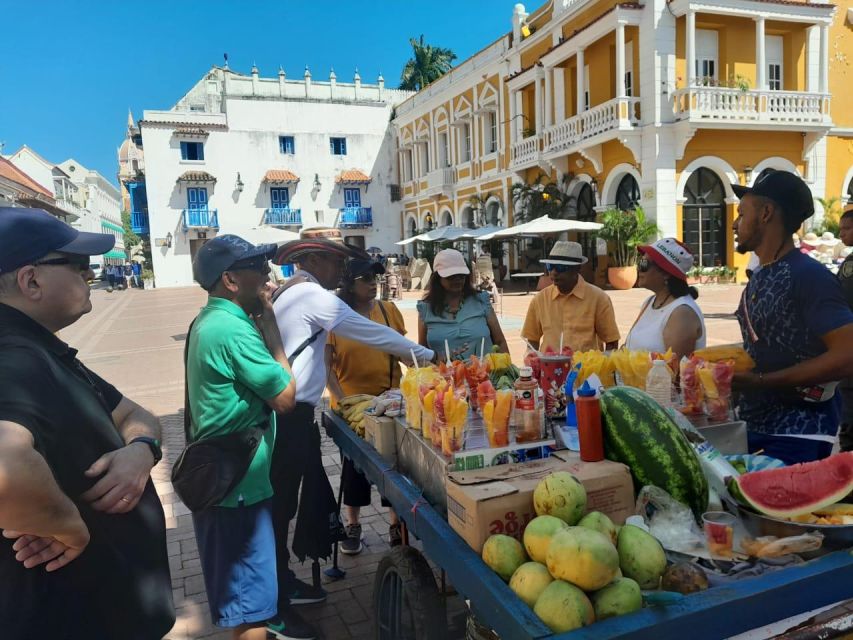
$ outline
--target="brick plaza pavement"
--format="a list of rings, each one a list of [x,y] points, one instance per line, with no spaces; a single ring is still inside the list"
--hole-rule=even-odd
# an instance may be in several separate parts
[[[80,351],[80,359],[130,398],[157,414],[163,427],[164,458],[152,474],[165,509],[169,560],[178,619],[167,639],[178,640],[231,637],[211,625],[190,513],[176,497],[169,481],[170,468],[183,446],[183,378],[182,353],[187,327],[205,300],[204,292],[196,288],[136,290],[108,293],[99,287],[92,291],[94,311],[61,333],[61,337]],[[340,566],[348,572],[345,580],[324,585],[330,594],[326,603],[300,608],[307,619],[316,625],[326,640],[372,638],[372,581],[379,562],[387,550],[387,513],[374,492],[374,505],[361,510],[365,550],[358,556],[341,558]],[[699,303],[705,314],[710,345],[739,342],[739,330],[732,314],[742,291],[741,286],[702,286]],[[503,295],[501,320],[515,362],[520,362],[525,348],[519,334],[531,295],[510,293]],[[624,338],[648,292],[642,289],[609,293],[614,303],[618,324]],[[340,459],[335,444],[323,436],[323,462],[336,493],[340,477]],[[417,338],[415,302],[421,294],[411,291],[399,303],[410,337]],[[310,562],[297,569],[301,578],[310,581]]]

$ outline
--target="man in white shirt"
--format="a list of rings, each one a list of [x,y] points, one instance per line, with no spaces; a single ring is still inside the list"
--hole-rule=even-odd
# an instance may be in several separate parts
[[[367,256],[361,250],[345,245],[338,229],[319,228],[303,230],[299,239],[283,245],[274,259],[275,264],[296,263],[298,270],[279,293],[273,305],[285,352],[288,356],[296,383],[296,407],[293,412],[281,417],[281,435],[275,447],[271,475],[274,492],[273,505],[276,538],[280,603],[307,604],[325,600],[325,592],[298,580],[288,568],[289,554],[287,547],[288,526],[298,507],[298,490],[309,454],[320,442],[319,428],[315,423],[315,408],[320,401],[326,384],[327,376],[324,354],[328,333],[334,331],[336,335],[369,344],[410,364],[412,352],[419,361],[428,362],[435,358],[434,352],[405,338],[392,328],[371,321],[354,311],[331,291],[339,285],[347,258]]]

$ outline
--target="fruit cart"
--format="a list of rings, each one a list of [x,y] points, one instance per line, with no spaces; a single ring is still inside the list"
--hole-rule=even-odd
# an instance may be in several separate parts
[[[553,634],[447,523],[446,519],[424,498],[424,492],[349,428],[345,420],[330,412],[323,413],[323,423],[329,435],[395,509],[409,533],[419,539],[425,555],[445,572],[456,591],[469,601],[471,609],[477,619],[495,631],[503,639],[564,638],[574,640],[612,638],[682,638],[718,640],[853,598],[853,555],[843,550],[800,565],[691,595],[669,605],[648,607],[634,613],[601,621],[593,625],[559,635]],[[444,605],[431,569],[421,552],[406,545],[392,549],[379,564],[374,581],[374,616],[377,638],[384,640],[447,638],[448,633]]]

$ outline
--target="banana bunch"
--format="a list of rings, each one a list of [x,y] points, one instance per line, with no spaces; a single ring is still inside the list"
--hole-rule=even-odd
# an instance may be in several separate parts
[[[340,400],[336,411],[350,426],[360,437],[364,437],[365,417],[365,411],[372,406],[375,396],[367,394],[355,394],[344,398]]]

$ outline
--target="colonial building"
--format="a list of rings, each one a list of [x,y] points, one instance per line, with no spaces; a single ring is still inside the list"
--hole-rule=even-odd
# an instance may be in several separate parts
[[[85,217],[85,213],[79,204],[78,193],[78,187],[72,181],[69,175],[62,170],[58,165],[47,160],[25,144],[16,152],[6,158],[38,184],[47,189],[53,198],[57,209],[55,214],[69,223],[74,223]]]
[[[141,133],[133,118],[132,114],[129,110],[128,117],[126,136],[118,150],[119,171],[117,176],[120,184],[122,211],[129,211],[131,222],[131,231],[147,240],[149,234],[147,196],[146,194],[144,156]]]
[[[67,212],[58,207],[51,191],[37,182],[8,159],[0,157],[0,206],[9,207],[34,207],[43,209],[63,220],[67,221],[68,216]]]
[[[853,119],[850,60],[853,55],[852,9],[800,0],[647,0],[641,3],[605,0],[551,0],[529,15],[521,4],[515,5],[509,32],[397,107],[395,120],[403,202],[402,226],[407,237],[432,224],[482,225],[495,222],[513,224],[512,185],[544,179],[563,185],[575,199],[570,216],[590,220],[603,208],[643,206],[665,234],[679,237],[692,247],[703,266],[743,266],[745,258],[735,253],[731,228],[737,201],[730,183],[752,184],[766,168],[794,171],[805,179],[816,197],[853,199]]]
[[[107,263],[124,263],[127,258],[121,212],[120,193],[118,189],[98,172],[85,167],[72,158],[57,165],[70,179],[76,190],[74,196],[75,202],[85,214],[75,225],[85,231],[112,234],[116,239],[116,246],[105,257]]]
[[[352,82],[339,82],[333,70],[327,82],[314,81],[308,68],[300,80],[288,80],[281,69],[273,78],[263,78],[255,66],[247,76],[225,67],[213,67],[170,110],[145,110],[139,126],[146,162],[135,169],[147,193],[147,216],[139,222],[149,228],[157,286],[191,285],[192,279],[191,260],[200,246],[218,233],[234,233],[273,240],[280,229],[298,232],[301,227],[324,225],[341,226],[346,242],[363,247],[377,246],[389,252],[400,237],[395,144],[389,123],[394,106],[412,94],[385,88],[382,77],[373,85],[363,84],[357,72]],[[127,161],[142,146],[135,143],[121,146]],[[122,178],[123,185],[134,184]]]

